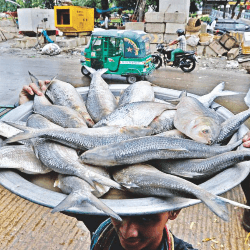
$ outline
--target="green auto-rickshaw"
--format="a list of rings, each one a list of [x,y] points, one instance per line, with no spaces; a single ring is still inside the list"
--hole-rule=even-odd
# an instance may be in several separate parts
[[[127,77],[127,82],[132,83],[145,78],[145,76],[150,74],[155,69],[154,65],[151,61],[150,42],[150,37],[144,31],[124,30],[99,30],[93,32],[89,43],[82,54],[85,58],[81,60],[82,67],[81,70],[82,74],[89,75],[90,73],[84,66],[86,65],[95,69],[107,68],[108,70],[105,74],[114,74]]]

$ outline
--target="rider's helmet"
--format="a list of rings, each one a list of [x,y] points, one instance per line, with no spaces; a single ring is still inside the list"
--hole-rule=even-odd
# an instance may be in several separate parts
[[[178,29],[176,32],[178,36],[185,35],[185,33],[183,29]]]

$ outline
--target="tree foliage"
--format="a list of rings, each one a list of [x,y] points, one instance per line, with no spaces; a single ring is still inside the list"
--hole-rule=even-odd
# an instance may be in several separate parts
[[[114,0],[115,5],[119,7],[123,7],[125,9],[135,9],[137,1],[133,0]]]

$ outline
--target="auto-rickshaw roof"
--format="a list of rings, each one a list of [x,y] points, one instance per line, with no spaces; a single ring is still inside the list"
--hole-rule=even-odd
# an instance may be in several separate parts
[[[134,41],[140,42],[144,42],[150,39],[148,34],[143,31],[135,30],[117,30],[113,29],[115,30],[99,30],[92,32],[92,36],[109,37],[113,37],[128,38]]]

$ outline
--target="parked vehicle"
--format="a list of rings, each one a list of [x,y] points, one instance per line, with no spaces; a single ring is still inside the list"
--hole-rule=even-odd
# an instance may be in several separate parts
[[[180,53],[176,54],[175,59],[175,60],[171,66],[172,67],[179,67],[185,72],[189,72],[193,71],[196,65],[196,61],[195,52],[193,51],[185,51],[185,53]],[[169,61],[170,63],[171,53],[174,50],[169,48],[165,49],[163,44],[157,44],[157,48],[158,54],[156,54],[152,55],[152,61],[155,65],[156,70],[157,69],[163,65],[164,62],[165,67]]]
[[[95,69],[107,68],[108,70],[105,74],[114,74],[124,76],[126,77],[128,83],[133,83],[143,78],[151,73],[155,69],[154,65],[151,61],[150,43],[150,39],[149,35],[141,31],[134,31],[104,30],[101,30],[93,32],[89,43],[82,54],[85,58],[81,60],[82,67],[81,70],[82,74],[86,76],[91,73],[84,67],[86,65]]]
[[[242,21],[240,20],[229,19],[225,19],[219,18],[215,26],[215,30],[219,30],[224,32],[237,31],[250,32],[250,26]]]

